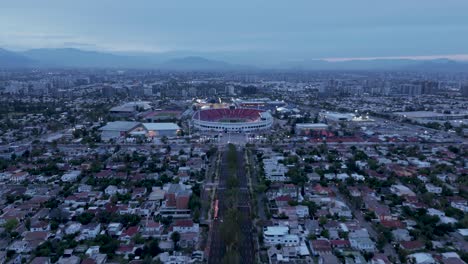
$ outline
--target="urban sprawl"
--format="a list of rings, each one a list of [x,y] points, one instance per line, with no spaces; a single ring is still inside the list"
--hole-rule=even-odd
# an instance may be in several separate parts
[[[123,70],[7,70],[0,72],[0,263],[67,264],[140,263],[272,263],[304,263],[387,264],[391,263],[444,264],[468,263],[468,74],[401,72],[178,72]]]

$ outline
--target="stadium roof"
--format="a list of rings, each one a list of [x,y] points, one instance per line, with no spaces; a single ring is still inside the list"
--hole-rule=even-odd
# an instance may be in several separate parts
[[[162,130],[179,130],[180,128],[177,124],[173,123],[143,123],[143,125],[145,128],[145,129],[150,131],[153,130],[157,130],[155,131]]]
[[[129,131],[142,124],[140,122],[124,121],[113,121],[115,122],[110,122],[108,123],[104,126],[99,129],[99,130],[116,131]]]

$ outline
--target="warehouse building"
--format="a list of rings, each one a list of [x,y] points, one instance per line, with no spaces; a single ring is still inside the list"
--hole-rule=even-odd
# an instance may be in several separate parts
[[[167,137],[173,137],[178,135],[176,134],[180,131],[180,127],[177,124],[173,123],[143,123],[143,127],[145,128],[146,132],[146,136],[150,138],[166,136]]]
[[[315,131],[321,131],[329,129],[327,124],[319,123],[299,123],[295,125],[295,128],[296,134],[301,135],[309,135]]]
[[[101,140],[104,141],[108,141],[112,139],[123,138],[130,136],[130,133],[137,131],[142,131],[143,127],[141,123],[140,122],[124,121],[116,121],[114,122],[110,122],[108,123],[104,126],[99,129],[101,132]]]
[[[110,122],[105,125],[99,129],[101,132],[101,140],[106,141],[113,139],[125,138],[134,137],[144,137],[149,138],[162,137],[164,136],[169,137],[173,137],[178,135],[176,134],[180,131],[180,127],[174,123],[146,123],[127,121],[116,121],[114,122]]]

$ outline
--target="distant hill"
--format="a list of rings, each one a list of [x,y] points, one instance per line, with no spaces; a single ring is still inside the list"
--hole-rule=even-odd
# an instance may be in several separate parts
[[[258,70],[259,68],[253,66],[230,63],[234,59],[223,58],[227,61],[215,59],[224,56],[220,54],[214,54],[184,51],[176,51],[161,53],[118,53],[118,54],[69,48],[53,49],[35,49],[22,52],[13,52],[0,48],[0,68],[44,67],[95,68],[125,68],[188,71],[241,71]],[[421,60],[399,59],[354,60],[334,62],[322,60],[305,60],[285,62],[274,66],[263,66],[263,69],[298,71],[329,71],[338,70],[373,71],[386,71],[391,70],[400,71],[424,71],[455,72],[468,71],[468,63],[443,59],[421,61]],[[244,54],[238,56],[248,56]]]
[[[207,59],[202,57],[192,56],[180,58],[173,59],[166,61],[159,65],[159,68],[163,69],[172,70],[188,71],[197,70],[205,70],[220,71],[233,70],[252,69],[252,67],[238,65],[234,65],[223,61],[213,60]]]
[[[3,49],[0,48],[0,68],[15,68],[28,67],[34,64],[34,61],[31,59],[14,52],[13,52]]]
[[[129,68],[134,67],[145,68],[150,66],[150,63],[139,57],[115,55],[110,53],[106,53],[93,51],[87,51],[70,48],[65,48],[61,49],[35,49],[26,51],[21,54],[38,62],[39,66],[48,67],[85,67],[108,68]]]

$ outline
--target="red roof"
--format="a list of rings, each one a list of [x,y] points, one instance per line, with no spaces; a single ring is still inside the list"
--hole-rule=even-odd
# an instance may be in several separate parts
[[[311,240],[312,248],[316,251],[326,252],[327,251],[331,251],[331,246],[329,241],[327,240]]]
[[[404,228],[405,226],[401,221],[397,220],[383,220],[379,222],[385,227],[390,228]]]
[[[146,227],[153,228],[157,228],[161,225],[160,224],[159,222],[151,221],[147,221],[145,225]]]
[[[122,234],[121,236],[128,236],[132,237],[137,233],[138,233],[139,228],[137,226],[134,226],[127,228]]]
[[[111,176],[112,172],[111,170],[104,170],[102,171],[101,171],[95,174],[95,177],[98,178],[107,178]]]
[[[280,201],[287,202],[293,199],[288,195],[281,195],[283,196],[279,196],[275,198],[276,201]]]
[[[349,240],[330,240],[330,243],[332,247],[349,247],[350,245],[350,244]]]
[[[117,252],[125,253],[129,253],[133,252],[134,246],[130,244],[131,245],[120,245],[118,249],[117,248]]]
[[[188,219],[183,219],[181,220],[177,220],[174,222],[174,226],[183,227],[192,227],[194,224],[192,220]]]
[[[400,242],[400,246],[404,249],[409,250],[416,250],[420,249],[425,248],[425,246],[423,242],[416,240],[412,241],[404,241]]]

